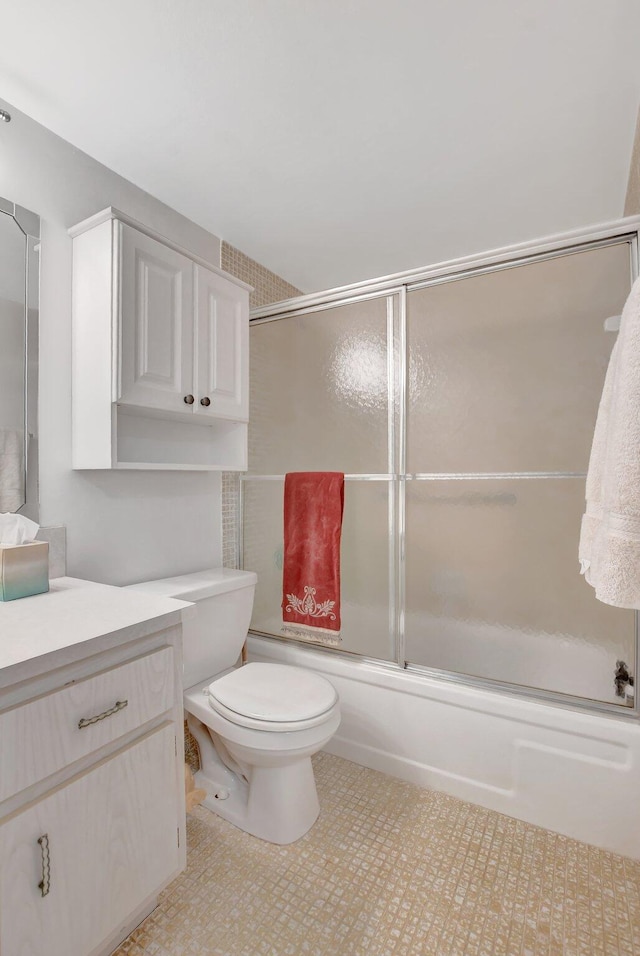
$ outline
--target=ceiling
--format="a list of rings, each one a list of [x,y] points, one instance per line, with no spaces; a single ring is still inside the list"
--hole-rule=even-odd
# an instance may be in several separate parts
[[[633,0],[409,0],[117,0],[22,0],[3,6],[0,96],[45,126],[306,291],[327,288],[618,217],[622,214],[640,91],[640,3]]]

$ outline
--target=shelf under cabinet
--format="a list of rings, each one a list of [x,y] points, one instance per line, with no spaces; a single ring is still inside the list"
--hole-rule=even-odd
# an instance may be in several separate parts
[[[74,453],[74,468],[81,469],[213,471],[230,470],[247,470],[247,423],[216,419],[206,423],[167,419],[141,413],[135,409],[114,405],[112,409],[111,439],[109,443],[103,437],[101,442],[96,435],[93,442],[76,446]]]

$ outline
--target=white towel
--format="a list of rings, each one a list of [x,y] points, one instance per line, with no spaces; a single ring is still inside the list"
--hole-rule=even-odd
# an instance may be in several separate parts
[[[0,429],[0,513],[15,512],[24,504],[25,496],[24,482],[23,449],[24,436],[21,431],[9,429]]]
[[[586,486],[586,511],[582,521],[579,551],[581,570],[599,600],[605,603],[624,608],[640,608],[640,278],[633,285],[623,311],[620,329],[609,363],[595,429]]]

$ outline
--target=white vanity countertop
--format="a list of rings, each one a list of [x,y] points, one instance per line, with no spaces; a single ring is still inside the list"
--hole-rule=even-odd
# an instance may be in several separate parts
[[[180,623],[184,617],[196,613],[193,605],[185,602],[68,577],[51,579],[50,592],[9,602],[0,602],[0,688],[32,676],[36,673],[73,662],[80,657],[99,652]]]

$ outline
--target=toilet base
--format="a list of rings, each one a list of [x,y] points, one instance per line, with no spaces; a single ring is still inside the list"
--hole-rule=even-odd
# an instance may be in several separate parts
[[[196,786],[207,791],[203,805],[242,830],[268,842],[285,845],[300,839],[312,826],[319,814],[319,804],[309,748],[281,753],[258,753],[253,749],[236,744],[224,743],[214,731],[192,714],[188,713],[188,725],[198,744],[201,760],[201,768],[194,776]]]
[[[316,821],[320,810],[310,758],[306,757],[301,761],[283,768],[253,768],[251,786],[242,780],[237,780],[237,786],[230,788],[227,781],[221,784],[199,771],[195,775],[196,786],[204,789],[207,793],[203,805],[240,829],[268,842],[280,845],[290,844],[304,836]]]

